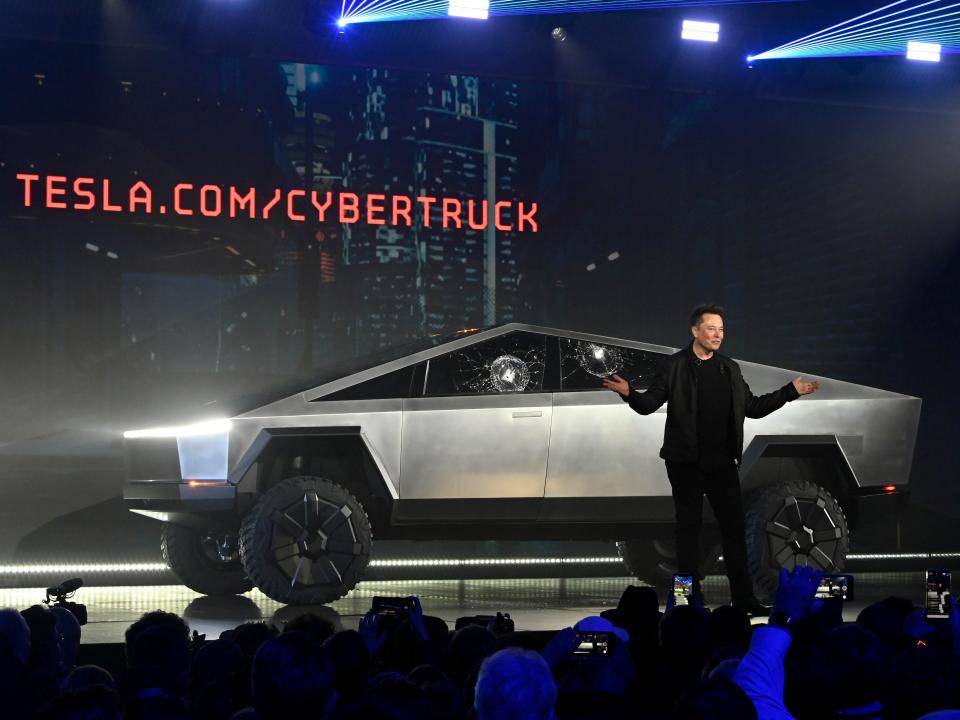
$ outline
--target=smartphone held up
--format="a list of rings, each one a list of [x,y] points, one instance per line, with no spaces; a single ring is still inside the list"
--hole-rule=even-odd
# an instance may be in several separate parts
[[[951,571],[947,569],[928,569],[926,573],[925,590],[925,613],[927,621],[938,622],[944,622],[950,618],[951,609],[950,600]]]
[[[826,574],[821,577],[815,598],[819,600],[833,600],[850,601],[854,599],[854,576],[847,574]]]
[[[693,592],[693,575],[675,574],[673,577],[672,590],[674,607],[677,607],[691,604]]]
[[[574,651],[574,656],[591,655],[608,655],[613,653],[613,645],[616,637],[614,633],[597,631],[577,631],[577,637],[578,643]]]

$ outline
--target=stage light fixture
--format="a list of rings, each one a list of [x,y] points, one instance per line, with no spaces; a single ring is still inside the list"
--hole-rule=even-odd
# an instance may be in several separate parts
[[[490,0],[449,0],[448,15],[456,17],[485,20],[489,17]]]
[[[907,46],[906,58],[911,60],[927,62],[940,62],[941,58],[941,45],[936,43],[929,43],[910,41]]]
[[[748,58],[748,62],[775,59],[899,55],[906,50],[908,58],[931,62],[939,61],[942,52],[960,52],[960,3],[956,0],[896,0],[896,1],[828,27]],[[911,51],[911,46],[917,46],[916,51]]]
[[[718,23],[688,20],[684,20],[682,24],[681,38],[685,40],[717,43],[719,40],[720,25]]]
[[[567,39],[568,35],[566,30],[562,27],[556,27],[551,31],[551,36],[555,41],[563,42]]]
[[[529,565],[591,565],[595,564],[616,565],[622,563],[622,558],[615,556],[586,556],[582,557],[449,558],[407,558],[371,560],[370,567],[396,568],[431,567],[463,567],[502,566],[513,567]],[[162,563],[89,563],[67,564],[38,564],[0,565],[0,576],[20,575],[125,573],[129,574],[148,573],[165,573],[169,571],[168,566]]]
[[[501,566],[516,567],[530,565],[621,565],[622,559],[616,556],[583,556],[579,557],[525,557],[503,558],[417,558],[373,559],[369,564],[372,568],[459,567]],[[142,563],[106,563],[48,564],[38,563],[11,565],[0,565],[0,576],[61,574],[70,575],[112,573],[121,574],[166,573],[170,570],[164,563]],[[888,553],[848,554],[845,559],[854,561],[875,560],[939,560],[960,559],[960,552],[915,552],[911,553]],[[717,559],[723,561],[722,555]]]
[[[39,575],[56,574],[67,575],[113,573],[151,573],[166,572],[170,570],[164,563],[94,563],[92,564],[35,564],[13,565],[0,565],[0,575]]]
[[[430,559],[394,559],[374,560],[370,561],[370,567],[462,567],[495,566],[550,565],[593,564],[620,564],[623,560],[619,557],[610,556],[606,557],[572,557],[500,558],[484,558],[444,559],[440,558]]]
[[[456,0],[343,0],[340,19],[350,24],[390,21],[438,19],[451,15],[463,17],[478,17],[541,14],[560,14],[641,10],[686,7],[793,2],[797,0]]]

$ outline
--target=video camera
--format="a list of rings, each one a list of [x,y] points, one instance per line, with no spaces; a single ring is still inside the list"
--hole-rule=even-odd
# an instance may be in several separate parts
[[[65,581],[57,586],[50,587],[46,589],[46,598],[42,601],[46,606],[61,607],[71,612],[76,618],[80,625],[85,625],[88,619],[87,610],[85,605],[69,601],[83,584],[82,578],[73,578]]]

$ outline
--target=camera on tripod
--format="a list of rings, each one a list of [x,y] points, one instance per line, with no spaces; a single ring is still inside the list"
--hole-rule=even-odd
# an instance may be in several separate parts
[[[70,611],[76,618],[81,626],[87,624],[87,610],[85,605],[70,601],[74,594],[83,584],[82,578],[73,578],[65,581],[57,586],[50,587],[46,589],[46,598],[42,601],[46,606],[60,607]]]

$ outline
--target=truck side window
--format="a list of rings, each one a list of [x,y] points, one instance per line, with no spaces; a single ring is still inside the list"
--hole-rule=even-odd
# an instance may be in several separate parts
[[[405,398],[410,396],[414,367],[410,366],[372,378],[368,380],[324,396],[317,399],[318,401],[384,399]]]
[[[514,332],[507,335],[465,347],[430,360],[427,369],[426,396],[435,396],[463,394],[491,394],[525,392],[540,392],[543,386],[546,351],[546,336],[522,332]]]
[[[632,387],[642,390],[648,387],[653,377],[665,364],[666,356],[658,353],[613,345],[609,345],[566,338],[561,338],[560,342],[562,386],[563,391],[578,390],[602,390],[601,380],[613,374],[617,374],[629,381]]]

